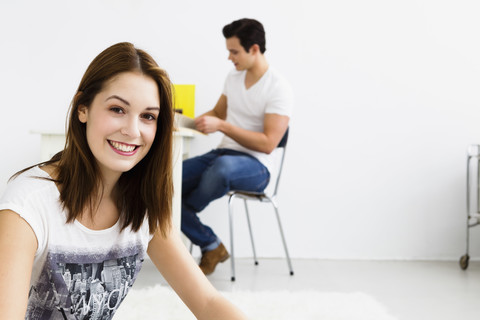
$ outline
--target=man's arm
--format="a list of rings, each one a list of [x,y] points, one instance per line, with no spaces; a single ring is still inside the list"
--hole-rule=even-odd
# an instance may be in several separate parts
[[[217,103],[213,109],[199,116],[195,119],[196,125],[198,119],[199,121],[198,122],[203,122],[199,119],[201,119],[206,116],[209,117],[215,117],[219,119],[224,120],[226,119],[227,104],[227,100],[226,96],[222,94],[217,102]],[[198,129],[198,125],[197,124],[197,129]]]
[[[233,125],[225,121],[220,124],[219,130],[243,146],[252,150],[269,154],[276,148],[283,136],[288,126],[289,121],[289,117],[287,116],[276,114],[265,114],[264,121],[264,132],[259,132],[249,131]]]
[[[289,120],[288,116],[276,114],[265,114],[264,121],[264,132],[256,132],[243,129],[225,121],[227,109],[227,100],[226,96],[222,95],[213,109],[203,114],[195,119],[195,124],[198,130],[206,134],[220,131],[248,149],[269,154],[275,149],[283,136],[288,126]]]

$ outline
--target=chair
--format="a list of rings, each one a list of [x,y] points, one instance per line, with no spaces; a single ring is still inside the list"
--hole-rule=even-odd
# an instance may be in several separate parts
[[[231,281],[235,281],[235,269],[234,246],[233,210],[233,200],[237,198],[244,200],[244,204],[253,252],[255,265],[259,265],[258,264],[249,213],[247,205],[247,201],[258,201],[272,204],[274,210],[276,215],[277,221],[285,252],[290,275],[294,274],[282,226],[278,208],[277,199],[276,201],[280,177],[283,166],[288,138],[289,129],[288,128],[282,139],[277,147],[283,149],[282,152],[278,174],[276,178],[275,185],[272,195],[268,195],[265,193],[248,192],[236,190],[230,191],[228,194],[229,197],[228,202],[229,218],[230,240],[231,271]]]

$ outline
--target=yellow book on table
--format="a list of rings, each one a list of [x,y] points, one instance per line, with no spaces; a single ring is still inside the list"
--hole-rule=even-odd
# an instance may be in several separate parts
[[[185,84],[174,84],[174,107],[176,111],[190,118],[194,118],[195,116],[194,110],[195,100],[195,85]]]

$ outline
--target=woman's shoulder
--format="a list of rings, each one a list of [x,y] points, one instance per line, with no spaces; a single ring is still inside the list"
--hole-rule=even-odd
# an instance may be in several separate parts
[[[21,171],[13,176],[12,177],[9,181],[7,185],[12,185],[17,184],[24,183],[28,181],[36,181],[34,180],[45,181],[51,179],[50,175],[42,166],[42,168],[38,166],[34,166],[32,167]]]
[[[14,176],[10,180],[7,184],[5,192],[1,198],[3,199],[13,197],[17,197],[21,196],[25,197],[36,193],[42,190],[44,190],[56,185],[55,184],[48,173],[38,166],[34,166]]]

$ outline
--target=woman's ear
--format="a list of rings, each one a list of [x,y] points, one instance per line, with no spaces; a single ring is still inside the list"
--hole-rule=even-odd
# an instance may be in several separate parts
[[[87,122],[88,114],[88,107],[84,105],[80,105],[78,108],[78,117],[80,122],[85,123]]]

